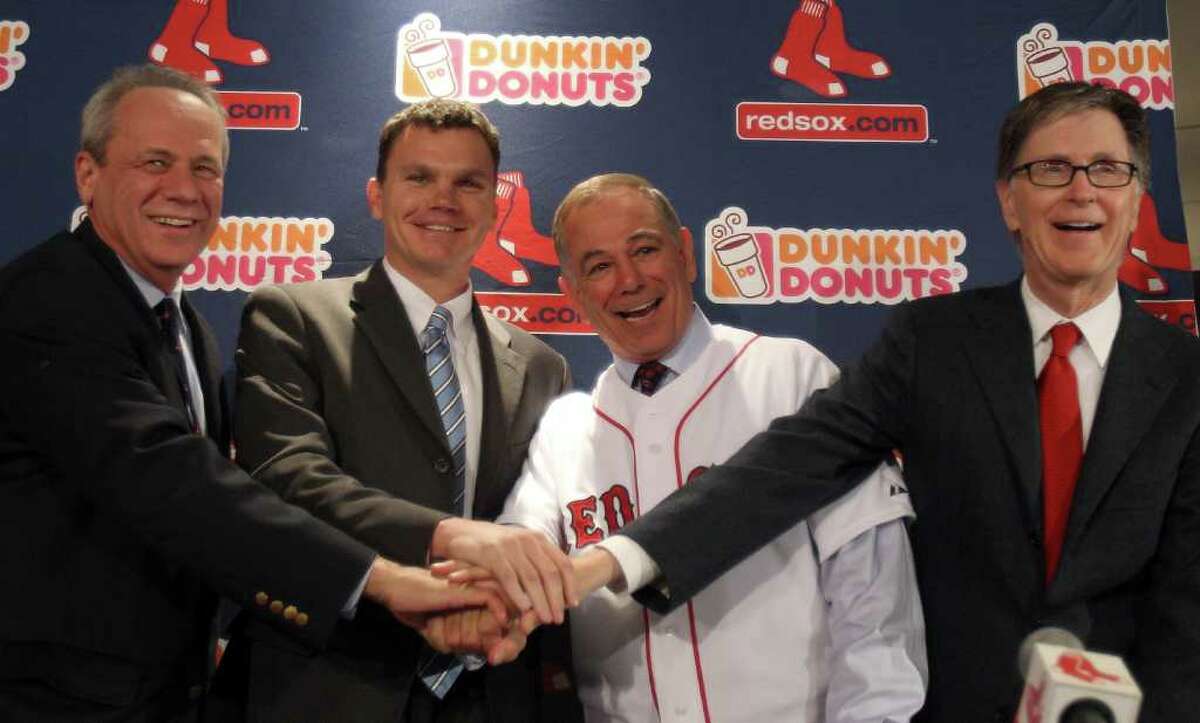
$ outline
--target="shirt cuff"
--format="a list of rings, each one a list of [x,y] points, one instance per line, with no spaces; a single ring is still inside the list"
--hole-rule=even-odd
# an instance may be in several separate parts
[[[638,543],[625,535],[616,535],[595,543],[613,556],[622,572],[622,579],[608,586],[612,592],[617,593],[637,590],[656,581],[661,575],[660,568]]]
[[[351,594],[341,611],[341,616],[345,619],[354,619],[358,604],[364,591],[375,561],[379,557],[376,555],[368,565],[362,576],[360,581]]]

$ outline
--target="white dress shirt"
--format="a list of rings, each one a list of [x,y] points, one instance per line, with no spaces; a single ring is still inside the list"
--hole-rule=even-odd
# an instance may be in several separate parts
[[[465,485],[462,517],[471,518],[481,444],[483,395],[482,372],[478,337],[471,316],[473,301],[473,291],[469,281],[467,287],[460,295],[440,304],[452,314],[447,334],[455,371],[462,393],[467,423]],[[437,303],[419,287],[393,268],[385,259],[383,266],[403,305],[415,335],[419,342]]]
[[[193,412],[196,416],[196,424],[202,435],[206,431],[206,422],[204,396],[194,356],[194,350],[190,328],[182,311],[182,283],[178,280],[170,295],[174,300],[179,313],[179,327],[188,386],[194,408]],[[168,295],[152,283],[143,277],[118,256],[118,259],[151,309],[157,306]]]
[[[1082,333],[1082,339],[1070,352],[1068,358],[1076,373],[1082,425],[1083,445],[1085,451],[1094,419],[1104,375],[1120,320],[1121,308],[1118,290],[1116,285],[1103,301],[1073,319],[1063,317],[1035,296],[1028,283],[1027,278],[1023,278],[1020,287],[1021,295],[1030,324],[1032,335],[1035,379],[1039,376],[1052,351],[1051,328],[1061,323],[1073,322]]]

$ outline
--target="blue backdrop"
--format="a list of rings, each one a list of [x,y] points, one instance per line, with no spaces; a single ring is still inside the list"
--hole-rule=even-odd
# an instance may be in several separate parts
[[[966,0],[962,3],[886,0],[763,0],[753,3],[611,0],[604,2],[381,0],[283,2],[279,0],[0,0],[0,219],[0,264],[71,223],[79,203],[71,180],[80,109],[89,92],[117,65],[153,60],[204,76],[221,92],[234,128],[221,231],[184,279],[231,355],[244,293],[258,284],[354,274],[381,254],[383,232],[367,211],[363,187],[374,170],[377,129],[384,119],[413,99],[446,94],[479,102],[504,134],[499,218],[471,273],[486,305],[536,331],[569,357],[579,385],[587,387],[609,356],[556,291],[557,270],[547,237],[555,204],[576,181],[598,172],[620,170],[647,175],[670,196],[693,233],[701,269],[695,294],[709,318],[774,334],[804,337],[844,364],[875,338],[890,305],[903,299],[1010,280],[1019,269],[1013,246],[998,212],[993,190],[995,135],[1004,111],[1041,84],[1071,78],[1124,86],[1151,111],[1154,181],[1120,278],[1156,313],[1192,329],[1195,309],[1176,171],[1169,46],[1162,0]]]

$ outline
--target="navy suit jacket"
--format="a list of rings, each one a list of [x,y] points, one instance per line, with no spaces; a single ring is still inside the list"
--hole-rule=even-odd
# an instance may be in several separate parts
[[[211,664],[212,620],[219,592],[292,635],[321,646],[333,630],[341,610],[373,556],[372,550],[282,501],[230,462],[215,343],[209,328],[184,299],[183,310],[191,328],[205,397],[208,436],[192,434],[169,350],[163,343],[156,318],[116,257],[86,221],[73,233],[60,233],[0,270],[0,552],[0,570],[6,590],[0,624],[0,681],[32,681],[68,697],[155,720],[161,714],[146,710],[148,700],[176,710],[179,698],[199,697]],[[275,600],[306,613],[303,627],[269,611]]]
[[[638,595],[653,607],[668,608],[687,599],[735,562],[855,484],[894,448],[901,452],[917,520],[911,531],[925,613],[931,679],[924,719],[947,722],[1010,720],[1022,689],[1015,661],[1019,644],[1028,633],[1047,624],[1067,627],[1093,649],[1123,655],[1144,691],[1143,722],[1191,720],[1200,709],[1200,401],[1200,346],[1193,337],[1154,319],[1126,298],[1072,505],[1060,565],[1049,586],[1045,585],[1041,497],[1041,456],[1031,334],[1017,283],[917,301],[898,308],[877,343],[828,390],[815,395],[797,414],[777,420],[723,465],[715,468],[622,531],[640,543],[663,570],[670,598],[647,587]]]

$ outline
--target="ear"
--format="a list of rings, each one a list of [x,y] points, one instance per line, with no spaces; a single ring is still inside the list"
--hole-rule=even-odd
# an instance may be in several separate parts
[[[997,180],[995,184],[995,188],[1002,215],[1009,231],[1016,232],[1020,230],[1020,223],[1016,208],[1010,181],[1006,180]]]
[[[74,169],[77,192],[84,205],[90,208],[94,192],[96,180],[101,166],[88,151],[79,151],[75,158]]]
[[[372,217],[378,220],[383,220],[382,197],[382,188],[381,184],[376,177],[371,177],[367,182],[365,191],[368,204]]]
[[[694,248],[692,235],[687,227],[681,227],[679,231],[681,246],[681,250],[689,283],[694,283],[697,277],[697,268],[694,253]]]
[[[1139,223],[1144,212],[1149,213],[1153,205],[1145,203],[1146,199],[1145,192],[1139,181],[1137,187],[1136,195],[1134,203],[1138,210],[1134,214],[1128,232],[1131,238]]]
[[[557,283],[560,290],[568,299],[574,308],[585,321],[589,321],[586,317],[583,306],[578,300],[575,289],[565,274],[560,274],[557,278]]]

